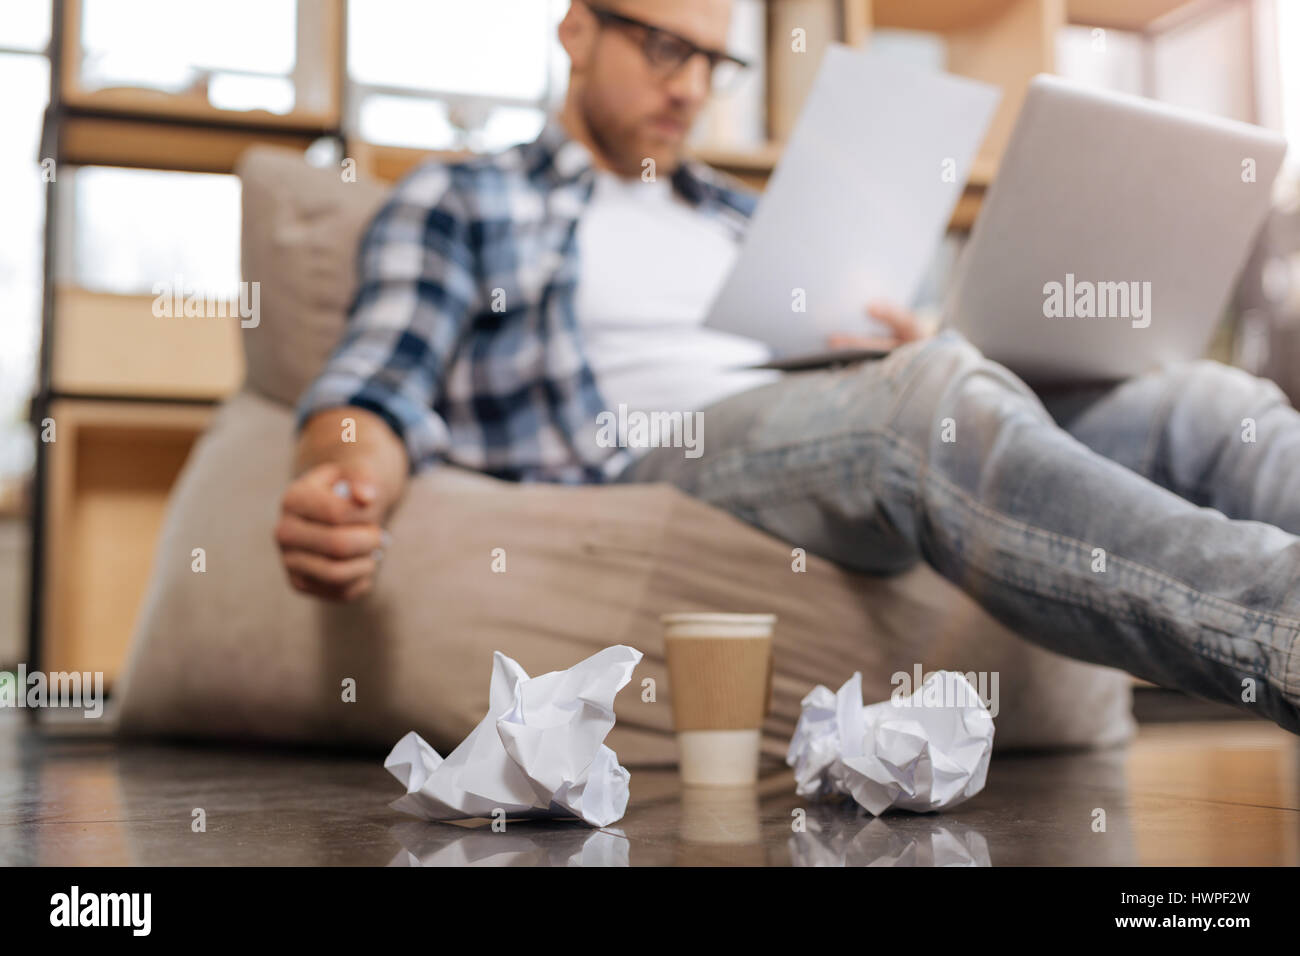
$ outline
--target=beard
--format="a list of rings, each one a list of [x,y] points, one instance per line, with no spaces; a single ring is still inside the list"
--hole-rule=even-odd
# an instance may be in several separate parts
[[[643,125],[630,124],[604,105],[588,88],[579,99],[583,122],[589,134],[603,156],[618,173],[631,176],[641,174],[643,161],[648,158],[653,159],[656,167],[662,174],[671,175],[680,163],[681,144],[655,140],[648,135]]]

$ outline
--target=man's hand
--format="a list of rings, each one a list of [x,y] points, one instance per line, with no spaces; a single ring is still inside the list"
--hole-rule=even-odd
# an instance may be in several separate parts
[[[364,469],[327,463],[312,468],[296,479],[285,492],[275,536],[290,582],[299,590],[325,599],[350,601],[370,591],[387,534],[381,530],[377,486]]]
[[[928,337],[933,334],[933,330],[927,326],[912,312],[887,302],[878,301],[870,304],[866,310],[869,315],[888,326],[892,334],[887,336],[871,336],[849,333],[831,334],[826,341],[830,349],[852,349],[889,351],[903,344]]]
[[[404,488],[406,469],[405,447],[381,419],[363,410],[350,408],[320,413],[308,422],[299,444],[298,462],[300,473],[286,489],[274,535],[290,582],[299,591],[329,600],[349,602],[370,592],[388,538],[381,526]],[[344,416],[355,420],[358,439],[355,443],[340,443],[339,422]]]

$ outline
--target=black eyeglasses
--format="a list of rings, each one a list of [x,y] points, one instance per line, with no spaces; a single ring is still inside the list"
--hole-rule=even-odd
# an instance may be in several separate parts
[[[706,49],[673,32],[592,4],[585,3],[602,26],[614,25],[634,29],[642,34],[641,49],[649,65],[664,80],[674,74],[696,55],[703,55],[708,63],[713,91],[726,92],[733,90],[749,65],[745,60],[725,52]]]

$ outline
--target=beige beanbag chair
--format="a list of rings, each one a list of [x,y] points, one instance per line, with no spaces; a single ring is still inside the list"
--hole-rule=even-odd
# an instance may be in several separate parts
[[[1011,634],[948,582],[923,565],[893,578],[860,577],[809,555],[805,572],[794,571],[790,547],[668,486],[569,487],[508,484],[444,466],[416,476],[389,524],[392,541],[372,595],[351,607],[320,603],[291,590],[280,567],[271,536],[292,456],[292,402],[321,364],[340,332],[354,282],[353,258],[361,231],[387,191],[374,183],[342,183],[335,171],[315,169],[293,153],[257,147],[242,160],[245,279],[261,282],[261,325],[243,332],[249,371],[244,389],[225,404],[193,453],[173,493],[122,686],[120,728],[125,734],[240,739],[385,748],[412,729],[446,752],[486,713],[492,653],[500,649],[533,674],[564,668],[610,644],[631,644],[646,656],[617,702],[617,724],[607,741],[627,766],[674,761],[671,709],[658,617],[681,609],[777,613],[771,709],[764,727],[764,751],[783,756],[805,695],[817,682],[836,687],[855,670],[862,671],[868,701],[888,697],[893,673],[943,668],[987,673],[997,690],[996,747],[1095,746],[1127,740],[1134,730],[1128,675],[1057,656]],[[195,546],[206,549],[206,572],[192,572],[189,555]],[[505,572],[492,569],[495,548],[504,552]]]

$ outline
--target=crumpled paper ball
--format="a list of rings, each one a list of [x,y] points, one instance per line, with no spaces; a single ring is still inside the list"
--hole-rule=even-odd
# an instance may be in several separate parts
[[[407,793],[390,806],[428,820],[444,821],[504,816],[511,818],[579,819],[595,827],[607,826],[623,817],[628,801],[630,775],[603,741],[616,722],[612,702],[644,655],[633,647],[611,646],[567,669],[530,678],[518,663],[498,651],[494,655],[488,714],[445,760],[414,731],[399,740],[383,764],[405,786]]]
[[[984,789],[995,730],[992,716],[969,681],[960,672],[936,671],[910,696],[863,706],[860,673],[855,672],[836,693],[819,684],[802,700],[802,712],[787,754],[787,763],[795,769],[798,795],[821,798],[847,794],[871,814],[878,815],[891,807],[918,812],[934,811],[954,807]]]

